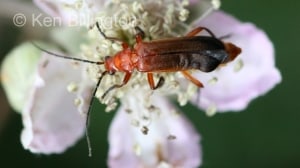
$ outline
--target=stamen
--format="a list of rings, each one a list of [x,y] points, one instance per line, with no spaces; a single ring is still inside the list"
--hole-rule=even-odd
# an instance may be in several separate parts
[[[211,117],[215,115],[217,111],[217,106],[215,104],[211,104],[206,110],[206,115],[210,117]]]
[[[171,134],[166,138],[169,140],[175,140],[176,138],[176,136],[175,135],[171,135]]]
[[[242,59],[238,59],[234,66],[234,72],[238,72],[243,68],[244,64]]]
[[[78,107],[80,106],[82,102],[79,98],[75,98],[74,100],[74,104],[77,108]]]
[[[157,168],[172,168],[173,166],[168,163],[164,161],[161,161],[158,166]]]
[[[181,3],[182,6],[185,7],[189,5],[189,0],[183,0]]]
[[[210,85],[214,85],[218,82],[218,78],[216,77],[214,77],[208,81],[209,86]]]
[[[78,90],[78,86],[75,82],[71,82],[67,87],[68,92],[74,93],[75,92]]]
[[[183,9],[180,11],[179,20],[182,21],[186,21],[189,15],[189,11],[185,9]]]
[[[131,125],[133,125],[135,127],[139,127],[140,123],[138,120],[134,119],[131,121]]]
[[[147,135],[149,131],[149,128],[145,126],[144,125],[141,129],[142,133],[145,135]]]
[[[135,13],[139,13],[144,11],[144,8],[142,4],[137,2],[136,0],[132,5],[133,11]]]
[[[215,10],[219,9],[221,5],[221,1],[219,0],[211,0],[211,4],[212,4]]]
[[[127,108],[126,110],[125,108],[125,112],[129,114],[133,113],[132,112],[132,110]]]
[[[135,155],[140,156],[141,154],[141,146],[137,143],[133,146],[133,150],[135,154]]]

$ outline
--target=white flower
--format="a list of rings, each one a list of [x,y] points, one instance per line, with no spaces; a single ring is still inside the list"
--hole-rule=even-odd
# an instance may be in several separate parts
[[[180,73],[159,73],[155,77],[156,82],[160,75],[166,79],[162,87],[153,91],[149,87],[145,73],[134,71],[129,81],[125,86],[110,91],[103,99],[102,95],[114,84],[120,84],[125,76],[122,72],[104,76],[95,96],[103,103],[107,105],[106,111],[110,111],[116,108],[117,100],[121,101],[121,106],[112,122],[109,135],[109,141],[110,147],[108,163],[110,167],[198,167],[202,161],[201,156],[200,137],[186,118],[180,113],[167,101],[166,97],[176,95],[180,105],[184,105],[190,100],[200,107],[206,109],[210,116],[218,111],[243,110],[251,100],[273,88],[282,79],[274,64],[274,53],[272,44],[264,33],[251,24],[245,24],[222,12],[214,12],[210,15],[206,15],[219,6],[220,1],[190,1],[195,9],[199,4],[198,19],[193,17],[189,20],[197,20],[192,24],[186,23],[190,12],[188,8],[188,1],[165,0],[155,1],[146,0],[128,1],[115,0],[94,2],[90,0],[65,1],[61,0],[51,1],[43,0],[35,0],[37,5],[53,16],[62,18],[66,26],[74,23],[85,26],[88,30],[87,34],[88,42],[81,45],[82,59],[94,61],[103,61],[106,55],[112,56],[122,49],[121,44],[106,39],[101,35],[94,23],[98,21],[106,36],[115,37],[120,39],[131,45],[135,43],[134,35],[135,35],[134,27],[139,26],[146,34],[146,40],[153,40],[168,37],[182,36],[192,28],[200,25],[208,28],[219,37],[230,35],[230,37],[221,40],[232,42],[243,49],[242,54],[233,62],[210,73],[194,71],[193,75],[203,82],[205,87],[197,94],[197,87],[182,77]],[[25,148],[37,153],[53,153],[62,152],[84,134],[84,119],[76,112],[75,101],[84,114],[87,110],[87,104],[91,96],[91,85],[97,82],[101,73],[105,71],[105,67],[101,65],[92,65],[79,66],[77,71],[70,67],[70,63],[65,60],[59,61],[46,53],[40,60],[37,71],[35,81],[30,89],[31,91],[25,106],[21,106],[24,119],[24,130],[22,136],[22,142]],[[68,86],[70,91],[75,91],[77,95],[64,91],[61,86]],[[43,66],[44,61],[49,59],[49,65]],[[54,64],[60,67],[50,67]],[[198,97],[201,102],[196,102]],[[83,18],[87,20],[80,22]]]

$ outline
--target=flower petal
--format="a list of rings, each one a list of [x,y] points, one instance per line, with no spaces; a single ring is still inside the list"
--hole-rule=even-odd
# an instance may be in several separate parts
[[[175,108],[171,106],[167,100],[157,96],[152,97],[154,98],[153,104],[155,104],[159,111],[151,113],[152,119],[146,129],[149,129],[149,132],[144,134],[141,132],[142,124],[133,117],[132,113],[139,113],[136,115],[142,115],[144,110],[150,110],[143,106],[140,98],[137,95],[127,98],[131,100],[132,104],[128,106],[133,110],[131,114],[124,112],[129,110],[124,105],[120,108],[113,121],[109,131],[109,142],[110,146],[109,157],[109,166],[113,168],[116,167],[157,167],[164,164],[171,165],[175,167],[198,167],[201,163],[201,151],[199,143],[200,137],[190,123],[182,114],[178,114]]]
[[[64,152],[67,148],[71,146],[83,135],[85,126],[85,118],[78,112],[77,108],[74,104],[74,99],[76,98],[76,94],[67,92],[66,86],[71,82],[76,82],[80,83],[81,77],[82,67],[80,66],[75,70],[70,61],[44,54],[40,60],[34,84],[32,88],[23,112],[23,120],[24,128],[21,136],[21,140],[24,147],[34,153],[42,153],[47,154]],[[81,89],[81,93],[90,93],[91,89],[89,87],[79,86]]]
[[[196,103],[198,105],[202,108],[206,109],[211,106],[216,106],[218,111],[225,111],[234,110],[232,111],[242,110],[246,108],[252,99],[265,94],[277,84],[281,82],[281,76],[279,71],[275,66],[274,49],[272,43],[264,32],[250,23],[242,23],[231,16],[220,11],[218,11],[213,13],[203,20],[197,21],[196,25],[204,26],[207,27],[219,37],[229,35],[229,38],[224,39],[225,42],[229,41],[242,48],[242,54],[234,61],[214,72],[205,74],[203,73],[196,73],[197,78],[204,82],[205,88],[201,89],[200,102]],[[210,80],[215,77],[219,81],[212,85],[208,84]]]
[[[27,99],[26,95],[28,94],[28,91],[32,84],[34,79],[34,74],[36,70],[36,65],[42,53],[30,43],[23,43],[12,50],[5,58],[2,63],[1,70],[1,82],[10,104],[16,112],[21,112]]]

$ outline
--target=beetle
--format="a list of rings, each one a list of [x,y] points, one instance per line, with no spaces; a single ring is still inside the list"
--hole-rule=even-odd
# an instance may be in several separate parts
[[[148,82],[151,89],[153,90],[159,88],[164,83],[164,79],[160,77],[158,82],[155,86],[153,78],[153,73],[166,72],[175,72],[179,71],[189,80],[200,88],[204,86],[202,83],[191,75],[187,70],[196,69],[205,72],[210,72],[216,69],[221,64],[225,64],[233,60],[241,53],[241,49],[233,44],[223,42],[214,35],[208,28],[202,27],[198,27],[193,30],[183,37],[171,38],[164,39],[147,42],[143,41],[144,32],[138,27],[136,27],[137,32],[136,37],[136,43],[133,48],[129,47],[127,43],[123,42],[122,43],[123,50],[112,56],[105,57],[104,65],[106,70],[102,75],[103,77],[106,73],[113,74],[116,72],[124,72],[125,74],[122,84],[116,84],[112,86],[103,94],[102,99],[112,89],[124,86],[129,80],[134,70],[147,73]],[[107,37],[102,31],[98,23],[95,23],[99,31],[106,39],[119,40],[112,37]],[[206,31],[212,36],[195,36],[200,32],[204,30]]]
[[[229,42],[224,42],[219,39],[206,27],[198,27],[189,32],[186,36],[180,37],[161,39],[148,42],[143,41],[144,33],[139,27],[135,27],[138,33],[135,35],[136,43],[133,47],[129,47],[129,45],[121,40],[114,37],[107,37],[100,28],[98,22],[95,23],[99,31],[104,38],[115,41],[120,41],[122,44],[123,50],[117,53],[113,56],[106,56],[104,62],[97,62],[60,55],[50,52],[34,44],[37,47],[41,50],[51,55],[84,62],[100,65],[104,65],[105,70],[101,75],[97,83],[97,89],[103,77],[107,74],[113,75],[116,72],[124,72],[125,74],[122,84],[116,84],[112,86],[102,95],[102,99],[106,96],[108,92],[116,88],[119,88],[127,84],[134,70],[141,72],[147,73],[148,82],[151,89],[154,90],[160,87],[164,82],[164,78],[160,77],[158,82],[154,85],[153,73],[166,72],[176,72],[180,71],[185,77],[200,88],[204,87],[202,83],[191,75],[188,70],[196,69],[205,72],[210,72],[216,69],[219,65],[227,63],[234,60],[241,52],[241,48]],[[211,36],[195,36],[200,32],[204,30]]]
[[[147,42],[143,41],[144,33],[139,27],[135,27],[137,33],[135,36],[136,43],[132,48],[126,43],[121,40],[114,37],[107,37],[101,29],[97,21],[96,23],[97,29],[104,38],[114,41],[118,41],[122,43],[123,50],[120,51],[113,56],[106,56],[103,62],[98,61],[98,62],[76,58],[55,54],[44,49],[33,43],[39,49],[51,55],[68,59],[99,65],[104,65],[105,71],[101,75],[97,83],[92,96],[94,97],[103,77],[107,74],[113,75],[116,72],[124,72],[125,75],[121,84],[115,84],[113,85],[105,91],[101,98],[103,99],[110,91],[116,88],[119,88],[127,84],[131,77],[133,72],[136,70],[140,72],[147,73],[147,77],[150,88],[154,90],[162,86],[164,82],[164,78],[161,76],[156,84],[154,82],[153,73],[167,72],[181,72],[185,78],[189,80],[200,88],[204,85],[197,79],[192,76],[189,71],[194,69],[206,72],[214,71],[218,66],[233,61],[243,50],[230,42],[223,42],[221,38],[217,38],[207,27],[198,27],[189,32],[186,36],[155,40]],[[91,98],[87,115],[86,127],[87,129],[90,110],[93,102]],[[196,35],[202,31],[206,31],[210,36],[198,36]],[[91,151],[88,135],[86,130],[87,141],[89,148]]]

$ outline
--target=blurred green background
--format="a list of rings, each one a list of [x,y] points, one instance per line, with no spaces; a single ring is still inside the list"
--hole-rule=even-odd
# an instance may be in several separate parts
[[[249,21],[254,23],[259,27],[265,30],[274,43],[276,51],[276,63],[281,71],[283,78],[283,82],[265,96],[259,98],[252,102],[247,110],[239,113],[231,113],[219,114],[210,118],[192,106],[180,107],[192,121],[202,136],[203,154],[203,168],[248,168],[257,167],[280,168],[284,167],[293,168],[300,167],[300,104],[297,97],[299,94],[299,85],[298,85],[300,53],[299,41],[300,22],[299,13],[300,1],[265,1],[257,0],[245,1],[225,0],[222,5],[222,9],[232,14],[243,21]],[[20,141],[20,134],[22,127],[21,116],[9,109],[2,90],[0,90],[1,97],[0,128],[0,163],[1,167],[61,167],[65,166],[72,167],[106,167],[107,148],[107,132],[113,113],[106,113],[102,112],[103,107],[99,103],[95,105],[92,114],[92,118],[90,131],[93,149],[93,158],[88,157],[86,142],[84,138],[77,144],[61,155],[53,155],[49,156],[39,155],[34,155],[22,148]],[[29,38],[34,38],[35,34],[25,34],[23,29],[13,26],[12,18],[4,15],[0,11],[0,53],[1,59],[16,45]],[[5,0],[1,0],[0,6],[3,6]]]

